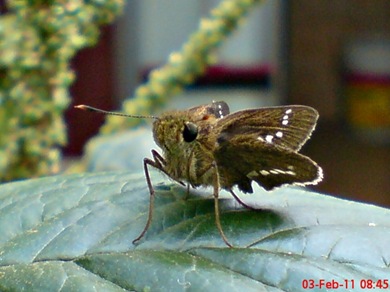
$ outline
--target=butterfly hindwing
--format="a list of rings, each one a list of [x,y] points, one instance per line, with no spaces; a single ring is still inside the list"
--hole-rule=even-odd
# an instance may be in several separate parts
[[[309,158],[301,154],[275,146],[266,144],[256,143],[250,145],[245,141],[238,139],[234,139],[228,143],[223,143],[215,150],[215,158],[222,183],[228,180],[229,184],[224,187],[229,189],[236,184],[242,191],[252,193],[251,183],[252,179],[267,190],[270,190],[276,187],[287,184],[303,185],[310,184],[315,184],[322,179],[322,170],[316,163]]]

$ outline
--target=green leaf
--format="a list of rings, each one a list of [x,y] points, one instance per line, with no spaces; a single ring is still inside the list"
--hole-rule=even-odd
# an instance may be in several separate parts
[[[304,286],[310,280],[319,285],[321,279],[328,282],[348,283],[348,290],[352,291],[352,280],[357,291],[362,279],[375,281],[390,279],[390,210],[339,199],[297,188],[281,188],[272,192],[265,192],[258,187],[253,195],[240,195],[241,199],[259,210],[253,211],[244,209],[227,193],[223,193],[220,202],[222,225],[227,237],[235,247],[227,248],[215,227],[214,206],[211,190],[192,191],[187,198],[186,189],[153,172],[152,178],[156,193],[153,221],[144,238],[136,246],[131,243],[141,232],[147,220],[149,204],[149,193],[143,173],[109,172],[103,173],[56,176],[0,185],[0,291],[121,291],[125,290],[148,291],[181,291],[185,290],[208,291],[308,291]],[[322,289],[314,287],[313,291]]]

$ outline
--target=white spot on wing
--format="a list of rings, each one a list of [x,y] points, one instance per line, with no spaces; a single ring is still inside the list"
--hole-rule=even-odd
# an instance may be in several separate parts
[[[266,135],[265,140],[267,141],[265,142],[272,143],[272,141],[274,137],[273,135]]]
[[[290,170],[273,169],[272,169],[269,172],[269,173],[277,175],[278,174],[289,175],[294,176],[297,174],[294,171]]]
[[[293,171],[289,170],[287,171],[286,171],[283,173],[293,176],[295,176],[297,174]]]
[[[279,131],[276,133],[276,137],[281,138],[283,137],[283,132]]]
[[[293,113],[292,112],[292,109],[289,109],[285,111],[285,115],[282,118],[282,125],[286,126],[287,124],[288,126],[289,120],[289,114]]]
[[[260,173],[261,175],[266,176],[270,174],[267,170],[261,170]]]
[[[222,105],[220,104],[219,103],[218,108],[220,117],[223,118],[224,117],[222,113]]]
[[[246,176],[249,178],[253,178],[258,176],[260,174],[256,171],[253,171],[249,172]]]
[[[296,174],[294,171],[290,170],[272,169],[270,170],[260,170],[259,173],[257,171],[253,171],[247,174],[247,177],[252,178],[253,178],[259,175],[260,174],[263,176],[267,176],[271,174],[276,175],[280,175],[280,174],[284,175],[288,175],[295,176]]]
[[[264,142],[264,141],[263,137],[260,136],[256,139],[262,142]]]

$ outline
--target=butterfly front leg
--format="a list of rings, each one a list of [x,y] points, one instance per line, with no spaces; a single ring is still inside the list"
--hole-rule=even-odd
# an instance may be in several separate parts
[[[152,150],[152,153],[154,160],[152,160],[148,158],[144,158],[144,172],[150,195],[150,201],[149,205],[148,218],[145,226],[143,230],[138,237],[133,240],[132,243],[135,244],[143,237],[149,228],[152,221],[153,210],[154,206],[154,196],[155,192],[152,184],[149,172],[148,166],[151,166],[165,173],[164,166],[165,161],[164,160],[155,150]]]
[[[154,167],[165,174],[169,177],[171,177],[167,171],[165,170],[166,162],[164,158],[155,150],[150,151],[152,152],[153,160],[148,158],[144,158],[144,172],[150,195],[150,201],[149,205],[148,218],[145,226],[143,230],[138,237],[133,240],[132,243],[135,244],[143,237],[149,228],[152,221],[154,205],[154,195],[155,193],[151,180],[148,166]],[[184,185],[184,183],[180,181],[176,181],[179,183],[183,185]]]
[[[224,233],[220,220],[219,207],[219,200],[220,182],[220,178],[217,165],[214,160],[212,166],[214,170],[213,179],[214,198],[215,216],[215,220],[217,228],[223,240],[227,246],[232,247],[233,247],[233,245],[229,243],[228,239]]]
[[[165,170],[166,162],[164,158],[155,150],[151,150],[152,154],[155,164],[156,163],[160,165],[157,167],[153,165],[153,167],[154,167],[159,170],[172,179],[183,186],[185,186],[187,185],[183,182],[174,178]]]

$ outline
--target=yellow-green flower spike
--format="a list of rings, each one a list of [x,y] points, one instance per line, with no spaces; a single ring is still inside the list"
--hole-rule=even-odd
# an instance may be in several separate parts
[[[223,42],[245,17],[245,16],[253,7],[257,3],[262,0],[224,0],[219,6],[212,10],[210,16],[200,21],[200,25],[198,30],[190,36],[188,41],[183,46],[180,52],[174,52],[170,55],[166,64],[162,67],[151,72],[148,82],[136,89],[134,97],[125,101],[123,105],[123,111],[129,114],[150,115],[158,108],[165,104],[169,97],[180,92],[185,86],[190,84],[199,76],[203,73],[210,64],[216,61],[212,55],[214,50]],[[101,130],[102,133],[110,133],[120,131],[143,122],[141,119],[119,119],[109,116]]]
[[[112,20],[119,14],[123,7],[123,0],[106,0],[90,1],[68,0],[38,1],[19,0],[21,1],[7,1],[9,13],[0,16],[0,175],[0,181],[4,181],[50,174],[59,170],[60,158],[60,152],[58,148],[66,143],[66,132],[62,114],[69,104],[69,87],[74,79],[74,74],[68,64],[77,51],[84,47],[96,43],[99,32],[99,26]]]

